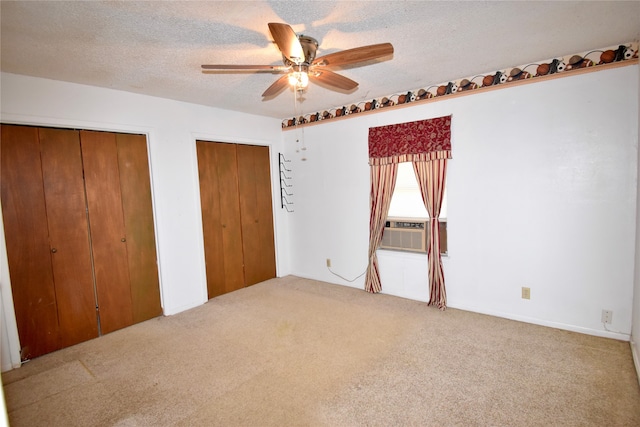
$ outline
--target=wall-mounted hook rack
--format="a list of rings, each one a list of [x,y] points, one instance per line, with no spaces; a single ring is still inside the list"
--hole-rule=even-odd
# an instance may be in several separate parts
[[[287,212],[293,212],[293,209],[289,206],[293,206],[293,202],[288,199],[287,196],[291,197],[294,193],[287,191],[287,188],[291,188],[294,186],[290,184],[292,177],[286,174],[293,171],[291,169],[287,168],[286,163],[290,163],[290,160],[287,160],[282,153],[279,153],[279,176],[280,184],[281,204],[281,208],[286,209]]]
[[[282,198],[282,206],[286,211],[290,213],[294,212],[294,210],[289,208],[289,205],[292,205],[293,203],[287,200],[287,199],[284,195]]]
[[[281,179],[289,180],[293,179],[291,177],[286,175],[285,171],[281,171],[283,170],[280,171]]]
[[[292,170],[287,168],[285,164],[283,163],[289,163],[290,161],[291,160],[286,160],[282,154],[280,154],[281,162],[281,169],[284,173],[284,171],[288,172],[292,172]]]

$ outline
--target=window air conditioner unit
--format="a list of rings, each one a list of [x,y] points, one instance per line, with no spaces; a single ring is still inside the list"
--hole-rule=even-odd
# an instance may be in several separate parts
[[[413,218],[396,218],[388,217],[383,232],[382,242],[380,248],[386,249],[427,253],[427,248],[426,237],[428,233],[428,224],[427,220],[420,220]]]

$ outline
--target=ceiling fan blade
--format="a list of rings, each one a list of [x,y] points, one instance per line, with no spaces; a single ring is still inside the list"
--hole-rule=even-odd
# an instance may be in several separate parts
[[[275,95],[278,93],[288,85],[288,75],[284,75],[274,82],[262,95],[262,97],[267,97]]]
[[[305,61],[305,55],[302,46],[299,41],[297,36],[293,30],[289,25],[280,23],[268,23],[268,27],[275,42],[284,56],[292,62],[299,64]]]
[[[325,55],[314,60],[312,64],[314,66],[337,66],[350,64],[358,62],[362,62],[380,58],[393,54],[394,49],[391,43],[383,43],[381,44],[369,45],[351,49],[349,49],[326,55]]]
[[[238,65],[216,64],[205,64],[201,66],[203,70],[214,71],[246,71],[267,72],[280,73],[289,71],[290,67],[283,66],[263,65]]]
[[[346,90],[350,90],[355,89],[358,85],[358,83],[348,78],[341,75],[328,70],[323,69],[320,71],[314,70],[314,72],[310,72],[309,75],[310,79],[314,79],[319,82],[339,89]]]

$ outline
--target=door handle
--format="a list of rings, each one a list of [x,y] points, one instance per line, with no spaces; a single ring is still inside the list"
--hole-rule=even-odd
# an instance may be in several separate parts
[[[121,241],[122,242],[126,242],[126,238],[122,238]]]
[[[57,249],[56,248],[52,248],[51,251],[52,253],[56,253],[57,251]]]

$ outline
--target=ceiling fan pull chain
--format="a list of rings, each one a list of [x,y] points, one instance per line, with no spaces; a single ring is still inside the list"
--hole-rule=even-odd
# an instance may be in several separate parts
[[[300,128],[298,125],[300,120],[301,113],[299,109],[298,96],[302,99],[302,94],[303,90],[298,88],[297,86],[294,86],[294,115],[295,113],[294,121],[296,136],[296,152],[306,151],[306,147],[304,141],[304,128]],[[302,161],[306,161],[307,159],[304,153],[301,158]],[[300,139],[302,142],[300,147]],[[302,101],[300,98],[300,103]]]
[[[301,108],[302,98],[303,89],[302,88],[298,90],[297,91],[297,95],[298,95],[300,99],[299,100],[298,107],[300,107],[296,114],[297,114],[298,118],[296,122],[297,123],[299,122],[302,117],[302,112]],[[299,131],[300,133],[300,138],[302,141],[301,148],[302,152],[307,150],[305,143],[304,132],[304,127],[301,127]],[[306,160],[305,156],[304,158],[303,156],[302,161]]]

